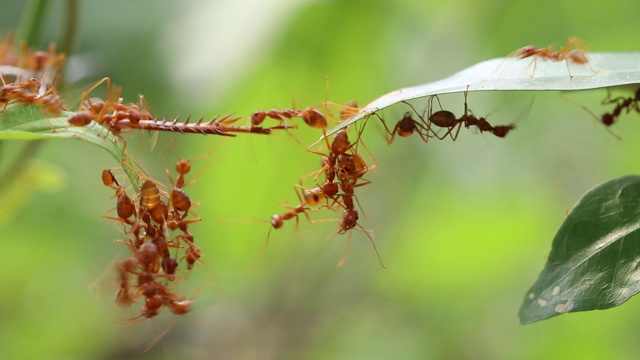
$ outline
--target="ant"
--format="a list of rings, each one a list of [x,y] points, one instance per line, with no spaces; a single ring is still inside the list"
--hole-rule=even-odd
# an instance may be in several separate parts
[[[126,193],[124,189],[117,181],[111,170],[105,168],[102,172],[102,180],[104,185],[115,190],[117,199],[116,211],[119,218],[115,218],[102,216],[107,219],[119,221],[129,225],[135,225],[129,218],[136,215],[136,208],[132,200]]]
[[[34,51],[27,46],[26,42],[22,41],[20,45],[21,49],[20,56],[17,63],[18,67],[27,67],[36,73],[46,73],[50,68],[55,68],[57,73],[66,59],[66,54],[56,54],[56,44],[51,42],[47,51]]]
[[[619,140],[622,138],[610,129],[625,108],[627,113],[630,113],[633,109],[640,113],[640,88],[638,88],[633,96],[627,97],[623,97],[611,98],[610,90],[607,89],[608,93],[604,100],[600,103],[604,105],[611,104],[617,104],[612,111],[604,113],[598,117],[595,113],[585,106],[563,96],[564,99],[582,108],[598,121],[604,125],[606,130]]]
[[[190,210],[192,204],[190,199],[188,195],[182,190],[182,187],[186,186],[184,176],[191,171],[191,167],[190,160],[179,159],[177,163],[175,168],[178,174],[175,183],[167,170],[167,174],[170,181],[174,186],[170,194],[170,200],[173,207],[175,211],[183,212],[186,216],[186,213]]]
[[[285,118],[290,119],[300,117],[309,127],[321,129],[325,129],[328,125],[327,120],[327,116],[332,117],[328,107],[333,106],[340,108],[340,119],[344,120],[348,118],[359,111],[357,107],[357,102],[353,101],[349,101],[346,105],[336,103],[326,100],[326,96],[329,90],[329,78],[325,78],[325,100],[319,104],[302,110],[288,109],[282,110],[272,109],[267,112],[260,110],[254,112],[250,118],[252,127],[260,125],[267,117],[281,121],[286,128]],[[319,108],[324,108],[325,114],[317,110]]]
[[[296,117],[300,117],[309,126],[313,128],[319,128],[323,129],[327,127],[326,117],[320,112],[313,107],[302,110],[295,110],[289,109],[281,110],[273,109],[267,112],[260,110],[255,111],[250,118],[251,122],[251,126],[258,126],[268,117],[282,122],[285,127],[287,126],[283,118],[290,119]]]
[[[381,258],[371,234],[358,223],[359,217],[358,211],[355,208],[353,198],[357,199],[354,192],[355,188],[369,183],[371,182],[362,183],[358,183],[358,178],[353,178],[345,174],[340,177],[340,186],[343,191],[341,195],[342,202],[341,205],[344,209],[343,217],[340,221],[339,229],[332,235],[328,238],[331,239],[336,234],[343,234],[352,229],[357,228],[365,233],[371,243],[381,265],[385,270],[386,268]],[[343,257],[336,267],[342,267],[346,261],[350,246],[351,238],[351,234],[350,232],[345,248]]]
[[[313,222],[306,211],[312,210],[308,206],[316,206],[327,198],[320,187],[310,189],[306,189],[301,185],[297,185],[293,187],[300,202],[300,204],[294,207],[290,207],[282,204],[280,205],[291,210],[282,215],[274,214],[271,218],[271,224],[274,229],[279,229],[284,225],[284,221],[290,220],[295,217],[296,221],[296,229],[299,224],[298,214],[304,213],[309,222]]]
[[[624,97],[610,98],[610,92],[604,100],[603,100],[602,104],[616,104],[616,107],[609,113],[604,113],[601,117],[601,122],[606,126],[612,126],[618,116],[621,114],[622,110],[626,109],[628,114],[631,110],[635,110],[640,113],[640,88],[635,91],[634,96],[628,97]]]
[[[65,107],[61,100],[52,87],[41,95],[39,95],[43,88],[39,80],[34,77],[29,78],[24,81],[15,80],[16,82],[7,84],[0,74],[0,79],[3,84],[0,88],[0,106],[4,106],[9,102],[14,100],[18,102],[33,105],[40,105],[45,114],[56,115],[60,114]]]
[[[317,105],[309,107],[303,110],[288,109],[282,110],[272,109],[266,112],[263,110],[258,110],[253,113],[250,118],[252,127],[260,125],[267,117],[283,122],[283,128],[289,128],[284,119],[289,119],[297,117],[301,118],[310,128],[325,129],[328,127],[327,116],[318,110],[318,108],[325,108],[325,113],[330,114],[328,107],[332,106],[340,108],[340,119],[345,120],[358,112],[357,104],[355,101],[351,101],[344,105],[329,101],[325,101]],[[329,119],[334,119],[330,115]]]
[[[106,77],[99,81],[81,95],[80,108],[68,118],[68,121],[71,126],[87,126],[91,121],[95,121],[100,124],[109,123],[110,118],[105,114],[112,109],[112,105],[122,99],[118,97],[122,89],[118,86],[112,86],[110,78]],[[99,98],[90,98],[90,93],[104,83],[106,84],[106,101]],[[115,134],[118,131],[109,124],[109,130]]]
[[[186,235],[180,235],[183,241],[187,244],[187,248],[182,258],[186,259],[187,265],[187,270],[191,270],[196,262],[198,261],[201,256],[201,253],[198,247],[193,242],[193,236],[190,234]]]
[[[467,98],[468,94],[468,89],[464,93],[464,113],[460,118],[456,118],[452,112],[445,110],[441,110],[436,112],[432,112],[433,104],[433,100],[435,97],[440,105],[439,99],[436,94],[429,98],[428,109],[428,116],[429,124],[448,129],[444,135],[440,136],[434,132],[435,136],[442,141],[448,134],[454,142],[459,134],[462,124],[467,128],[471,126],[476,126],[482,132],[490,132],[498,137],[503,138],[511,131],[516,128],[515,124],[493,126],[483,117],[479,118],[472,114],[468,106]],[[456,129],[455,134],[452,130]]]
[[[567,40],[566,44],[557,51],[554,51],[553,45],[546,48],[536,48],[533,46],[529,45],[516,50],[507,56],[510,57],[518,57],[518,59],[524,59],[529,57],[533,57],[533,72],[531,76],[532,78],[535,74],[537,64],[536,62],[538,58],[541,58],[558,62],[564,60],[571,80],[573,77],[570,70],[569,63],[570,61],[576,64],[588,64],[588,60],[583,50],[584,46],[582,41],[575,37],[571,37]]]
[[[194,239],[193,235],[187,230],[189,224],[201,221],[201,218],[197,217],[193,219],[184,220],[192,205],[191,198],[181,189],[195,180],[185,184],[185,175],[191,171],[191,160],[179,159],[176,164],[176,170],[178,174],[176,178],[175,183],[167,169],[167,173],[170,181],[174,186],[169,196],[169,200],[173,209],[168,216],[167,223],[167,227],[172,230],[179,229],[185,234],[177,236],[176,239],[181,239],[188,245],[184,257],[187,262],[187,269],[192,269],[193,265],[200,257],[200,252],[197,246],[193,244]]]

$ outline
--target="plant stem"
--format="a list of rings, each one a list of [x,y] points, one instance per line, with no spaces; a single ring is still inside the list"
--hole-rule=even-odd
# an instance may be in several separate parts
[[[29,0],[25,6],[20,25],[19,26],[16,46],[20,46],[20,41],[25,41],[29,47],[37,47],[41,37],[44,20],[50,1],[48,0]],[[0,188],[4,188],[8,184],[12,182],[26,168],[24,164],[39,151],[44,142],[43,140],[34,140],[27,143],[13,161],[0,176]],[[78,0],[67,0],[66,5],[66,16],[63,22],[62,39],[62,51],[68,53],[72,46],[76,30],[78,6]]]
[[[77,21],[79,8],[79,4],[78,0],[66,0],[65,5],[64,18],[62,24],[61,36],[59,42],[61,44],[60,49],[60,53],[70,54],[72,49],[75,38],[77,26]]]
[[[18,35],[16,39],[18,42],[18,46],[20,41],[25,41],[28,46],[33,47],[38,45],[44,22],[43,20],[50,2],[47,0],[28,0],[22,16],[18,31]]]

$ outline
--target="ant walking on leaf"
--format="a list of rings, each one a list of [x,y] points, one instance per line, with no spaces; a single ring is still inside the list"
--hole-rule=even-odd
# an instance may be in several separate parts
[[[556,51],[554,47],[551,45],[545,48],[537,48],[531,45],[525,46],[514,51],[507,56],[507,58],[514,58],[521,59],[532,58],[533,70],[530,77],[534,77],[537,69],[537,60],[540,59],[556,62],[564,61],[570,78],[571,80],[573,77],[570,67],[570,63],[577,65],[584,65],[586,64],[590,66],[589,61],[584,51],[585,46],[583,41],[575,37],[570,37],[564,45]],[[595,71],[591,67],[591,71]]]

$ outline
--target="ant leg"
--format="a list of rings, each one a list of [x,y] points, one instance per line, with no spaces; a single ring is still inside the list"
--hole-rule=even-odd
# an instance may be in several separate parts
[[[346,262],[350,248],[351,243],[352,239],[352,233],[350,232],[347,239],[344,250],[342,258],[336,266],[337,268],[341,268]]]
[[[385,133],[384,134],[387,144],[389,144],[393,143],[394,138],[397,131],[398,126],[397,123],[395,127],[394,127],[393,131],[389,130],[385,121],[381,116],[376,113],[378,112],[375,112],[371,115],[375,115],[379,118],[383,125],[385,129]]]

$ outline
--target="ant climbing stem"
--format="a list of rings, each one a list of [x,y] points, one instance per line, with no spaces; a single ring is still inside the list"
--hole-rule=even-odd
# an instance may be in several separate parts
[[[104,185],[115,190],[115,196],[117,199],[116,212],[119,217],[116,218],[103,215],[103,218],[120,222],[133,226],[134,222],[130,220],[131,216],[136,217],[137,210],[131,198],[127,194],[123,186],[120,185],[113,174],[110,169],[103,169],[101,177]],[[106,212],[109,213],[111,210]]]

